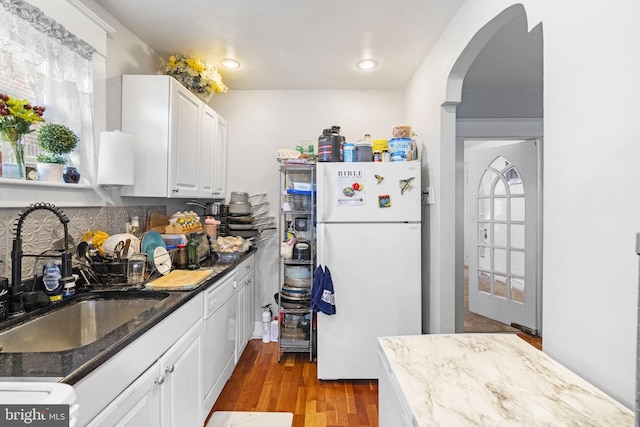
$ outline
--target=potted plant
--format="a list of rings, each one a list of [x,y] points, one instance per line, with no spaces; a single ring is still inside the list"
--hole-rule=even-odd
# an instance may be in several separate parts
[[[37,168],[40,181],[48,181],[61,182],[67,160],[67,155],[77,147],[78,142],[78,138],[74,132],[64,125],[55,123],[46,123],[40,127],[37,137],[38,143],[42,151],[37,157]]]

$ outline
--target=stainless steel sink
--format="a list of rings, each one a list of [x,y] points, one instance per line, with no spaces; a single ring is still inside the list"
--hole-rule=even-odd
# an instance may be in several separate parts
[[[99,298],[78,300],[28,321],[17,325],[5,331],[0,333],[0,352],[6,353],[43,352],[55,352],[78,348],[94,342],[123,325],[133,320],[139,315],[161,303],[168,294],[158,293],[152,298],[129,298],[124,295],[120,298]]]

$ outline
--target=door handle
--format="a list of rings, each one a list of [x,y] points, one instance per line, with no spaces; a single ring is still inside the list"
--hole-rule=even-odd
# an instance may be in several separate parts
[[[175,366],[173,365],[170,366],[165,369],[166,374],[167,373],[173,373],[175,369]]]
[[[154,383],[158,385],[162,385],[163,384],[165,380],[164,376],[160,376],[160,377],[155,379]]]

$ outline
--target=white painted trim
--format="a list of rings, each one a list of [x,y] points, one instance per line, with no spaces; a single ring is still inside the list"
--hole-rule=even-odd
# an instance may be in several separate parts
[[[456,136],[463,138],[516,138],[521,139],[542,138],[543,134],[543,119],[540,118],[518,119],[500,118],[496,119],[492,118],[481,118],[479,119],[458,119],[456,122]]]
[[[99,17],[99,16],[78,0],[65,0],[70,4],[93,22],[95,23],[107,33],[114,33],[117,31],[105,21]]]
[[[0,178],[0,185],[2,196],[0,199],[0,208],[8,208],[23,207],[29,204],[28,200],[32,201],[49,202],[54,204],[59,207],[75,207],[98,206],[105,206],[106,202],[95,190],[93,186],[86,184],[78,184],[56,183],[18,179]]]

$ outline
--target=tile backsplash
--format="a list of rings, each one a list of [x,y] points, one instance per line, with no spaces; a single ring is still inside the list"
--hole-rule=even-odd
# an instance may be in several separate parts
[[[72,253],[75,253],[75,245],[80,242],[83,235],[90,230],[96,231],[100,230],[109,234],[124,233],[127,223],[132,216],[138,216],[140,220],[140,227],[144,228],[147,213],[152,211],[166,214],[166,206],[110,206],[108,207],[71,207],[59,208],[69,220],[68,229]],[[64,229],[58,218],[53,212],[46,210],[37,210],[27,215],[22,227],[23,254],[40,254],[50,249],[61,248],[64,235]],[[10,277],[12,244],[15,237],[15,225],[24,209],[10,208],[0,208],[0,277]],[[23,257],[22,279],[32,277],[35,261],[35,257]]]

